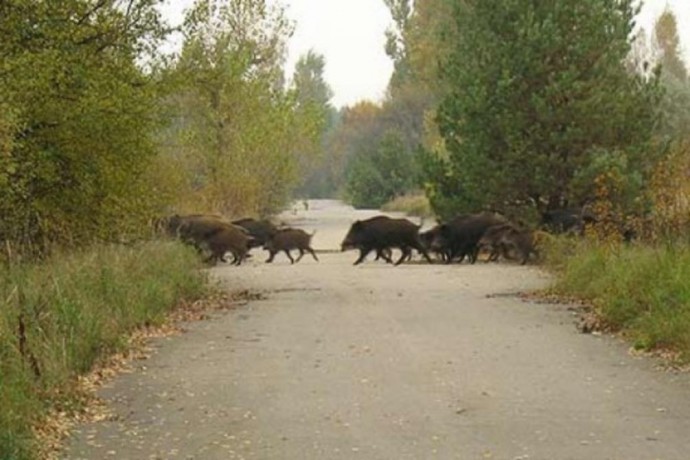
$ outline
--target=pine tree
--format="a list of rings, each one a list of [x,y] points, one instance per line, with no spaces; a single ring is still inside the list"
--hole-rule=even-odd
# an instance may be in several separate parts
[[[645,148],[656,122],[658,94],[656,80],[628,73],[623,62],[629,50],[635,12],[632,1],[570,0],[455,0],[453,16],[458,37],[451,52],[443,65],[443,78],[450,91],[441,104],[437,120],[449,154],[448,159],[436,159],[441,164],[429,169],[444,172],[440,177],[430,177],[431,198],[436,207],[446,214],[488,207],[501,209],[513,206],[562,207],[583,199],[594,190],[573,190],[572,181],[579,172],[589,167],[601,152],[624,153],[629,168],[640,170],[650,159]]]

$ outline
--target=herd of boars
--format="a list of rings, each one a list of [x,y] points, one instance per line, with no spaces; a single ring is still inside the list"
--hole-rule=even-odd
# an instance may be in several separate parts
[[[411,258],[412,249],[416,250],[423,258],[432,263],[431,253],[444,263],[461,262],[466,259],[471,263],[475,263],[480,251],[484,250],[489,253],[489,260],[494,261],[501,257],[519,260],[521,264],[525,264],[531,255],[536,255],[533,232],[519,227],[500,216],[488,213],[460,215],[445,223],[440,224],[427,231],[421,232],[421,225],[416,225],[407,219],[378,216],[353,223],[341,246],[341,250],[358,249],[360,253],[354,264],[362,263],[371,252],[375,250],[376,256],[392,264],[392,249],[399,249],[402,255],[393,263],[397,265]]]
[[[428,262],[441,261],[447,263],[467,261],[475,263],[481,250],[488,254],[488,261],[495,261],[502,258],[525,264],[532,257],[539,256],[535,247],[535,232],[512,223],[502,216],[491,213],[463,214],[423,232],[420,226],[404,218],[394,218],[383,215],[353,222],[341,245],[341,251],[358,249],[359,255],[353,264],[360,265],[373,251],[378,259],[397,265],[412,258],[413,250]],[[272,262],[278,253],[283,252],[292,263],[299,262],[306,253],[310,254],[315,261],[319,260],[311,245],[312,235],[300,229],[274,225],[271,221],[248,218],[231,221],[217,215],[196,214],[182,216],[176,215],[168,217],[157,222],[158,229],[195,247],[201,253],[206,253],[208,263],[227,262],[225,254],[232,254],[231,264],[239,265],[249,257],[249,251],[254,248],[262,248],[269,253],[267,263]],[[582,217],[571,213],[560,212],[543,216],[542,225],[551,232],[581,231]],[[392,250],[400,250],[400,255],[394,262]],[[296,260],[290,251],[299,251]]]
[[[238,266],[249,257],[249,252],[252,248],[261,247],[269,252],[269,258],[265,261],[271,263],[278,252],[284,252],[292,263],[298,262],[306,252],[311,254],[314,259],[319,260],[311,246],[312,235],[300,229],[283,227],[279,228],[269,221],[246,218],[233,221],[229,221],[220,216],[197,214],[183,216],[175,215],[156,221],[156,227],[170,236],[177,237],[182,241],[193,246],[201,253],[208,253],[207,261],[213,263],[228,261],[224,258],[228,252],[233,256],[231,263]],[[291,250],[299,250],[299,256],[295,261],[291,254]]]

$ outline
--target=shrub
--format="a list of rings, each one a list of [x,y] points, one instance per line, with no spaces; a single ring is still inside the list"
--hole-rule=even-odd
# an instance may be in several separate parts
[[[636,346],[643,349],[670,348],[680,352],[682,360],[690,359],[690,285],[687,281],[690,277],[690,247],[686,244],[652,246],[632,245],[612,245],[591,241],[559,238],[550,244],[546,252],[547,258],[559,276],[554,289],[559,293],[578,297],[591,302],[596,312],[607,326],[631,338]]]

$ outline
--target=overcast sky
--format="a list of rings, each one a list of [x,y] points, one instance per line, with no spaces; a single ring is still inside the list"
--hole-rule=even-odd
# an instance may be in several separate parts
[[[379,100],[383,97],[392,69],[392,63],[383,50],[385,41],[384,32],[391,23],[391,18],[382,0],[281,0],[287,7],[287,15],[296,22],[296,31],[290,42],[287,66],[289,77],[299,56],[312,49],[326,57],[325,77],[335,93],[332,103],[336,106],[351,105],[361,100]],[[667,4],[676,15],[686,63],[690,63],[690,0],[647,0],[638,22],[649,31],[656,17],[660,15]],[[168,0],[162,12],[171,24],[176,25],[182,21],[183,10],[192,4],[194,0]]]

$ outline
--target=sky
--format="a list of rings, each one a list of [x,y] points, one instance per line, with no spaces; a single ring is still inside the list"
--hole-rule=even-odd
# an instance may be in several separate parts
[[[391,60],[384,53],[385,31],[392,22],[390,15],[382,0],[281,0],[287,7],[287,16],[297,23],[295,32],[288,45],[288,54],[286,72],[289,78],[299,57],[311,49],[325,56],[326,61],[325,78],[335,93],[331,103],[337,107],[352,105],[361,100],[380,101],[384,96],[393,67]],[[639,25],[649,31],[653,28],[654,21],[667,6],[675,13],[685,62],[690,64],[690,0],[646,0],[642,12],[638,18]],[[190,7],[194,0],[167,0],[162,10],[165,18],[173,25],[181,24],[184,9]]]

